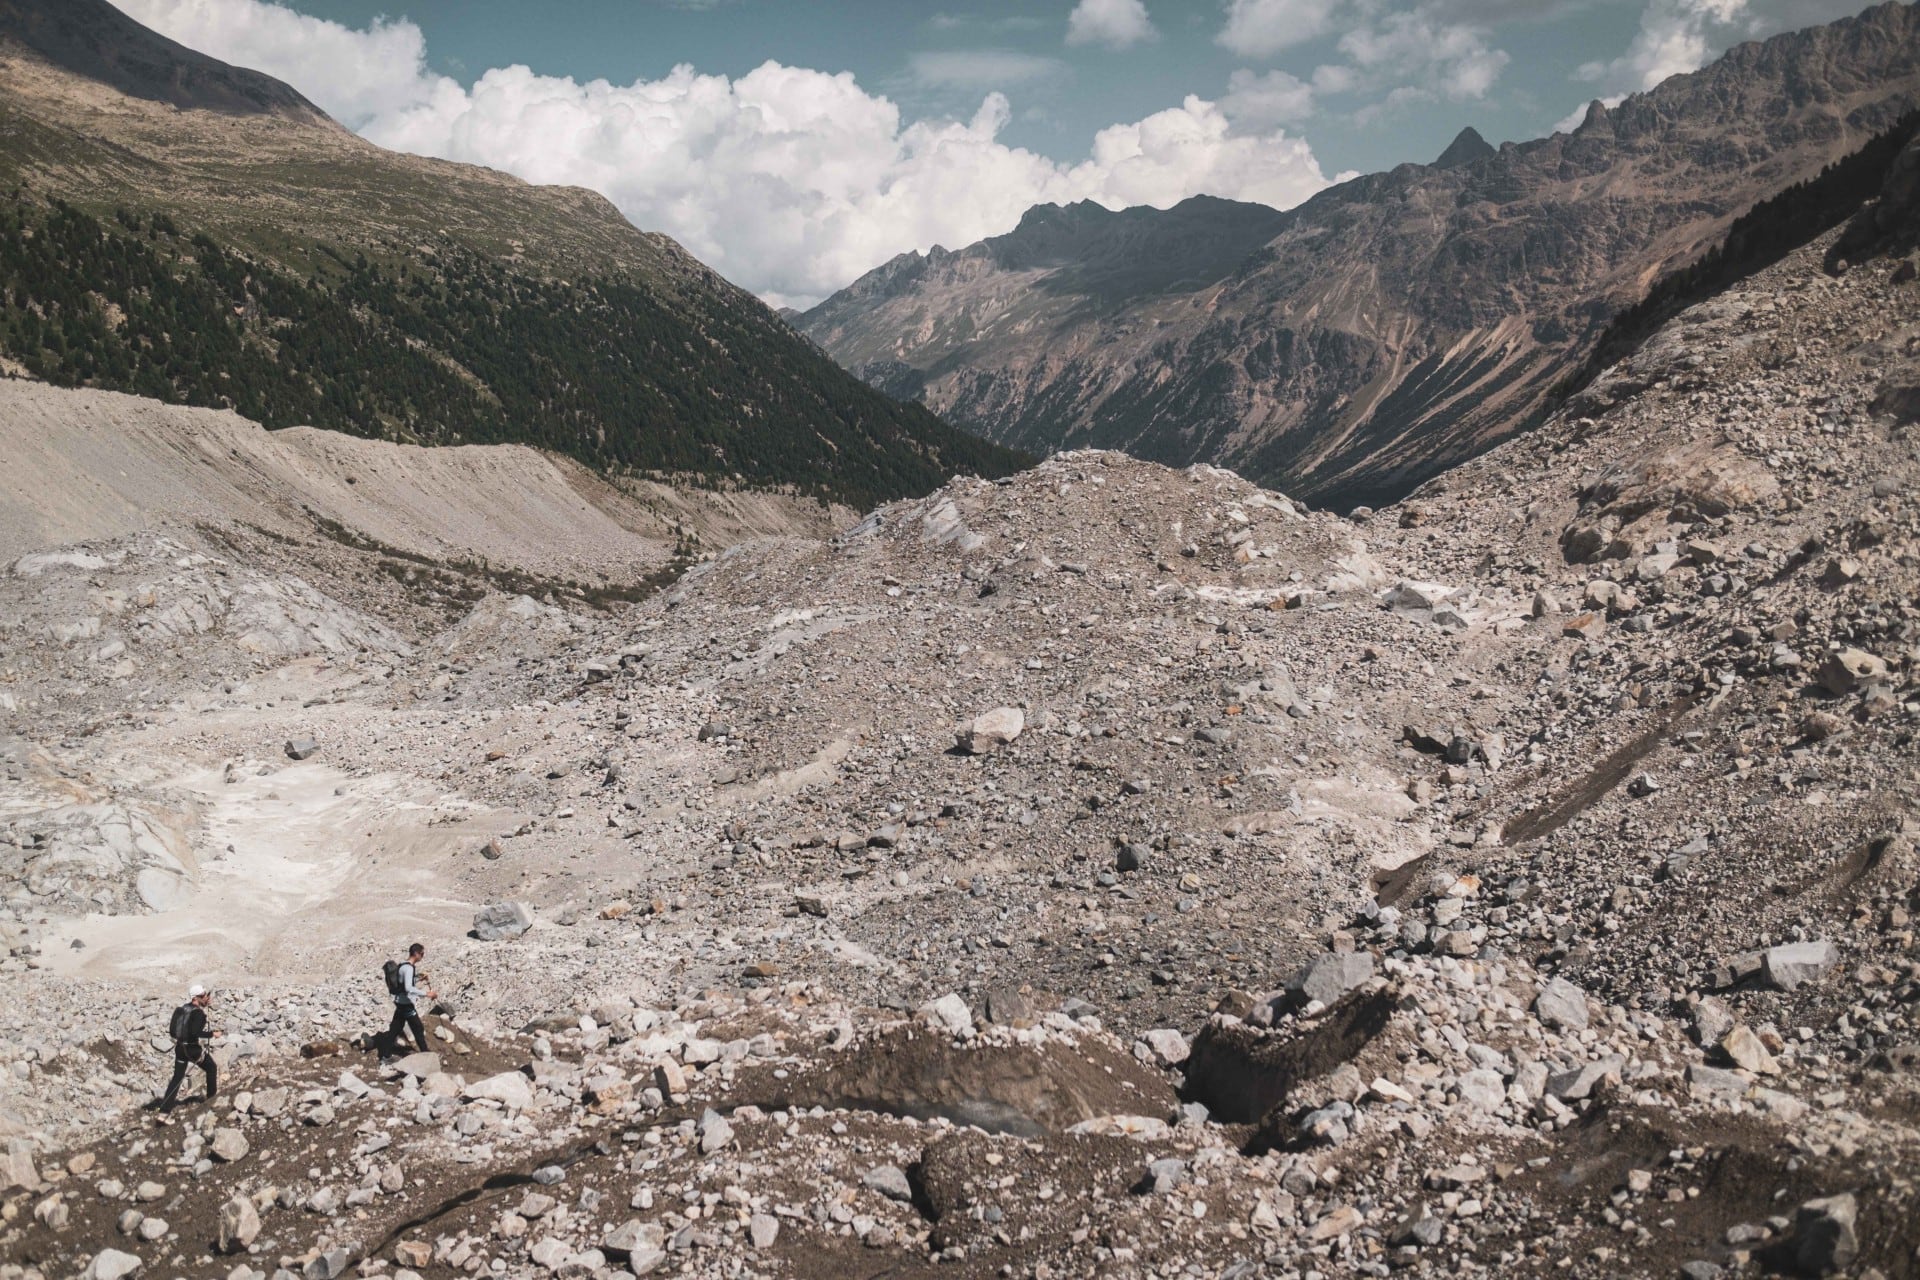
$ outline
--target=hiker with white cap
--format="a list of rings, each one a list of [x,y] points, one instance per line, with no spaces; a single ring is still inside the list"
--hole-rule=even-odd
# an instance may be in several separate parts
[[[202,1042],[217,1033],[210,1027],[208,1017],[211,995],[204,986],[195,983],[190,989],[188,1002],[175,1009],[170,1020],[169,1033],[174,1045],[174,1067],[171,1079],[159,1106],[161,1114],[170,1113],[176,1105],[179,1091],[190,1065],[199,1065],[206,1075],[205,1096],[209,1101],[215,1097],[217,1089],[217,1063]]]
[[[389,960],[382,966],[385,983],[394,1005],[394,1011],[384,1042],[383,1059],[401,1054],[405,1044],[404,1035],[410,1030],[420,1053],[429,1052],[429,1044],[419,1010],[421,1001],[432,1001],[438,994],[423,985],[427,979],[418,967],[427,954],[423,943],[416,942],[410,945],[406,961]]]

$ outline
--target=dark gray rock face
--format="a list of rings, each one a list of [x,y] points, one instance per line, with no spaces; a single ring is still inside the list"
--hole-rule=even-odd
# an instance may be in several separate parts
[[[1433,163],[1435,169],[1451,169],[1474,163],[1497,154],[1496,149],[1471,127],[1463,129]]]
[[[1343,183],[1286,212],[1206,198],[1162,210],[1037,206],[1012,233],[960,249],[901,255],[804,314],[798,325],[844,365],[994,440],[1043,452],[1063,447],[1110,447],[1173,466],[1209,460],[1327,505],[1380,504],[1524,427],[1621,307],[1638,300],[1646,282],[1712,246],[1737,214],[1855,149],[1920,103],[1920,18],[1913,7],[1891,3],[1839,22],[1736,47],[1713,65],[1589,114],[1574,132],[1493,149],[1469,129],[1432,165],[1409,165]]]

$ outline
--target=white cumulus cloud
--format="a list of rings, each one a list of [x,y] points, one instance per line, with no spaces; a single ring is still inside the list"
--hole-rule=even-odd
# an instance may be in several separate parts
[[[264,71],[289,83],[346,126],[358,130],[372,120],[425,99],[434,92],[436,78],[425,73],[425,38],[417,24],[378,18],[364,31],[305,15],[277,3],[233,3],[229,0],[114,0],[121,11],[179,43],[237,65]]]
[[[1441,22],[1417,10],[1389,14],[1378,24],[1356,28],[1342,37],[1338,46],[1361,71],[1398,82],[1397,95],[1416,99],[1437,94],[1452,101],[1484,98],[1509,60],[1509,54],[1490,45],[1483,30],[1471,25]]]
[[[1652,0],[1643,12],[1635,36],[1624,54],[1611,60],[1590,62],[1579,68],[1578,77],[1625,91],[1647,90],[1673,75],[1694,71],[1709,62],[1717,44],[1747,16],[1748,0]]]
[[[1249,59],[1267,58],[1294,45],[1340,32],[1335,43],[1345,62],[1319,65],[1308,84],[1285,72],[1273,71],[1267,82],[1257,82],[1251,71],[1236,72],[1229,85],[1230,109],[1248,118],[1300,119],[1312,108],[1313,95],[1366,92],[1383,95],[1354,112],[1362,122],[1396,108],[1443,99],[1456,101],[1485,98],[1511,59],[1491,42],[1490,26],[1473,15],[1496,11],[1509,0],[1424,0],[1397,7],[1379,0],[1230,0],[1226,22],[1216,42]]]
[[[1200,98],[1098,133],[1087,158],[1066,164],[998,140],[1012,112],[1003,93],[987,93],[970,119],[905,121],[893,101],[865,90],[852,77],[768,62],[739,77],[703,74],[682,65],[661,78],[622,85],[539,74],[522,65],[487,70],[469,87],[427,70],[420,30],[404,20],[352,29],[261,0],[114,0],[132,17],[206,53],[279,76],[372,141],[394,149],[492,166],[534,182],[576,184],[602,192],[639,226],[671,235],[723,274],[776,303],[808,304],[900,252],[939,243],[956,246],[1006,231],[1035,203],[1093,200],[1111,207],[1172,204],[1200,192],[1290,207],[1328,184],[1307,142],[1284,133],[1238,130],[1221,105]]]
[[[1334,13],[1340,6],[1340,0],[1231,0],[1226,24],[1217,37],[1218,43],[1241,57],[1257,59],[1266,58],[1285,49],[1332,31]]]
[[[1312,115],[1315,109],[1314,86],[1283,70],[1276,69],[1260,74],[1247,69],[1238,69],[1230,74],[1227,94],[1221,100],[1221,107],[1237,127],[1259,129],[1301,121]]]
[[[1132,46],[1155,38],[1157,34],[1143,0],[1079,0],[1069,15],[1066,43],[1070,45],[1099,44],[1118,49]]]
[[[1162,111],[1136,123],[1111,126],[1096,135],[1091,158],[1061,174],[1069,199],[1091,199],[1113,208],[1144,204],[1166,207],[1191,194],[1204,193],[1289,208],[1328,184],[1306,141],[1276,132],[1254,136],[1236,134],[1220,105],[1189,95],[1180,107]]]

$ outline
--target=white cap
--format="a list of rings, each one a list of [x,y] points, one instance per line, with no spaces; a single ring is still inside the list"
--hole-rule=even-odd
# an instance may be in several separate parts
[[[189,995],[190,998],[198,998],[208,993],[205,987],[197,983],[190,986]]]

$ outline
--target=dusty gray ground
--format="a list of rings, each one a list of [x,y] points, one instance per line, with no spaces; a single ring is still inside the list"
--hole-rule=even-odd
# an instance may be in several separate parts
[[[331,536],[276,496],[272,519],[172,518],[158,489],[74,546],[22,548],[0,586],[6,719],[4,1125],[15,1144],[0,1253],[23,1270],[70,1275],[110,1245],[164,1275],[381,1270],[583,1276],[625,1268],[721,1275],[1648,1274],[1821,1270],[1915,1274],[1916,1030],[1915,442],[1883,398],[1920,336],[1920,293],[1881,260],[1829,279],[1809,250],[1685,316],[1555,421],[1356,525],[1204,467],[1178,473],[1108,454],[1065,454],[1002,485],[971,481],[876,512],[828,541],[790,535],[731,545],[644,601],[566,568],[567,539],[598,536],[565,514],[528,589],[427,561],[428,537],[481,539],[451,500],[430,535],[407,495],[478,486],[495,463],[393,453],[381,499],[347,494],[318,440],[253,443],[283,458],[269,491],[341,502]],[[191,980],[218,988],[232,1087],[162,1128],[136,1109],[161,1083],[164,1014]],[[418,936],[445,1007],[439,1062],[390,1076],[351,1039],[385,1025],[378,962]],[[467,937],[482,906],[521,902],[533,927],[501,942]],[[262,1221],[250,1244],[218,1252],[219,1218],[243,1197]],[[174,448],[247,431],[212,419],[167,427]],[[1011,741],[960,735],[996,708],[1021,712]],[[229,1127],[250,1144],[231,1161],[202,1150]],[[565,493],[527,481],[541,511],[566,513]],[[481,1185],[553,1163],[558,1181]],[[57,393],[14,390],[64,422]]]

